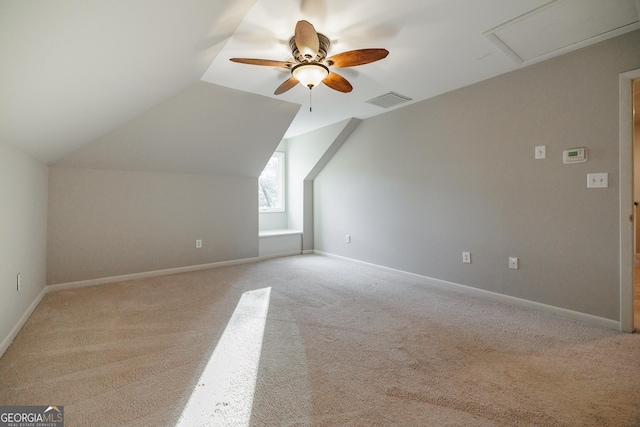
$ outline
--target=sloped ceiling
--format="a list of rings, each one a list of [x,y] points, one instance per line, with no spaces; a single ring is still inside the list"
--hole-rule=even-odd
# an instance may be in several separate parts
[[[198,82],[188,89],[150,109],[124,125],[56,162],[54,166],[106,169],[205,174],[258,177],[297,112],[297,105],[202,82]]]
[[[50,164],[128,121],[169,97],[174,96],[196,83],[224,44],[253,5],[256,0],[94,0],[86,1],[64,0],[0,0],[0,140],[15,145],[46,164]]]

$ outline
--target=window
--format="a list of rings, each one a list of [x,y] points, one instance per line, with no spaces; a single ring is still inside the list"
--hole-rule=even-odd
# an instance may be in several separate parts
[[[259,208],[260,212],[285,212],[284,175],[284,152],[275,152],[269,161],[258,179],[259,193]]]

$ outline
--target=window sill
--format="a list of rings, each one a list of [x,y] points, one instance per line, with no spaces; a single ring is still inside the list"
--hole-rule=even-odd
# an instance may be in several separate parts
[[[259,233],[259,237],[269,237],[282,236],[287,235],[302,234],[302,231],[289,229],[278,229],[276,230],[268,230],[260,231]]]

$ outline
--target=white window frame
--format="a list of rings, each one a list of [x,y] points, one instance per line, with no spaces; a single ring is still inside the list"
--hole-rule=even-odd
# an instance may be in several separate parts
[[[259,207],[259,213],[278,213],[285,212],[286,200],[285,187],[285,153],[277,151],[270,157],[278,157],[278,184],[277,184],[280,203],[280,206],[274,207],[267,207],[263,208]],[[260,191],[260,185],[259,187],[260,177],[258,179],[258,191]]]

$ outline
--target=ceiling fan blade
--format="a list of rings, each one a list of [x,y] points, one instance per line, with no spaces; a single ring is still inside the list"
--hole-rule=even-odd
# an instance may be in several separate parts
[[[327,65],[339,68],[342,67],[348,67],[366,64],[380,60],[386,57],[389,53],[387,49],[372,48],[370,49],[362,49],[349,51],[338,54],[331,57],[326,60]]]
[[[295,29],[295,42],[299,52],[306,58],[310,60],[314,59],[318,53],[320,47],[319,43],[319,39],[316,31],[312,24],[304,20],[302,20],[297,22]]]
[[[299,82],[295,77],[291,76],[289,79],[284,82],[278,87],[274,93],[275,95],[279,95],[289,90],[298,84]]]
[[[238,63],[253,65],[265,66],[280,67],[290,68],[295,64],[291,62],[261,59],[243,58],[230,58],[230,61]]]
[[[340,92],[347,93],[352,91],[352,86],[345,78],[334,72],[330,72],[326,78],[322,82],[329,87],[335,90]]]

